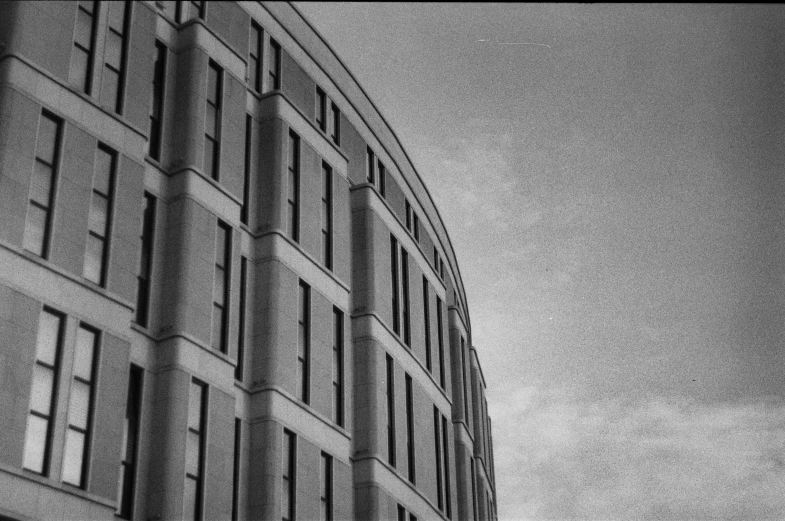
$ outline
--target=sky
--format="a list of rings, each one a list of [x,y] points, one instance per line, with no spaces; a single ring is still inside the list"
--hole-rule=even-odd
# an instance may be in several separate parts
[[[785,189],[785,6],[757,5],[326,4],[295,3],[332,46],[388,120],[433,196],[454,246],[467,294],[474,343],[483,367],[493,425],[499,518],[514,520],[620,520],[785,519]]]

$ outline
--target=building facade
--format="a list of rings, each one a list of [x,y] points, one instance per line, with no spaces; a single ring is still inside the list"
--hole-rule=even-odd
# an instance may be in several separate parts
[[[0,418],[0,519],[283,519],[495,520],[496,516],[492,434],[478,350],[473,346],[465,292],[453,248],[433,200],[389,125],[332,49],[291,4],[257,2],[72,1],[68,2],[0,2]]]

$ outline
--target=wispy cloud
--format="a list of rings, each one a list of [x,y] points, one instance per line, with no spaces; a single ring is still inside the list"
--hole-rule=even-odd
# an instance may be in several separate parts
[[[632,520],[645,519],[690,520],[777,520],[785,518],[785,402],[778,399],[712,404],[659,397],[633,401],[611,400],[587,402],[565,391],[544,391],[534,387],[494,391],[491,409],[494,421],[494,441],[500,518],[534,520]]]

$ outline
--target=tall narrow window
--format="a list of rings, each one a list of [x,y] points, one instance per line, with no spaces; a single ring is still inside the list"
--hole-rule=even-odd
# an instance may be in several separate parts
[[[384,197],[386,196],[386,169],[380,160],[378,163],[378,189],[381,196]]]
[[[156,204],[156,198],[149,193],[145,192],[143,200],[143,219],[140,240],[141,244],[140,251],[139,272],[137,278],[137,298],[135,322],[143,327],[148,327],[148,321],[150,293],[154,239],[154,235]]]
[[[333,517],[333,482],[332,457],[322,451],[321,455],[320,498],[321,501],[320,516],[321,521],[332,521]]]
[[[251,89],[257,92],[261,92],[261,71],[262,41],[262,29],[259,24],[252,20],[249,44],[248,80],[248,84]]]
[[[443,281],[444,279],[444,264],[443,259],[440,258],[439,261],[439,271],[440,277]]]
[[[388,463],[394,468],[396,467],[395,410],[394,364],[392,357],[388,354],[386,357],[386,390],[387,412],[387,427]]]
[[[317,126],[322,132],[326,132],[327,124],[327,115],[326,94],[321,88],[317,86],[316,89],[316,114],[315,114]]]
[[[340,111],[336,105],[333,103],[331,104],[332,118],[332,129],[331,138],[336,145],[340,147],[340,121],[341,115]]]
[[[472,503],[473,513],[473,520],[478,521],[477,501],[476,484],[475,466],[474,461],[474,457],[469,457],[471,478]]]
[[[403,330],[405,346],[411,347],[410,328],[410,314],[409,291],[408,255],[405,249],[401,248],[401,274],[402,284],[401,283],[402,292]]]
[[[128,33],[132,1],[116,2],[107,2],[109,15],[108,20],[108,29],[106,35],[106,44],[104,54],[104,67],[100,96],[102,105],[109,107],[118,114],[122,114],[123,104],[123,96],[126,72],[126,60],[128,41]]]
[[[246,318],[247,294],[247,258],[241,255],[240,276],[240,297],[238,317],[239,321],[238,328],[238,340],[237,363],[235,370],[235,379],[239,381],[243,381],[244,363],[245,340]]]
[[[442,301],[437,295],[436,299],[437,305],[436,309],[437,313],[437,337],[438,345],[439,365],[440,385],[444,390],[445,386],[445,366],[444,353],[443,332]]]
[[[413,229],[414,237],[417,242],[419,242],[419,236],[420,238],[419,230],[420,228],[419,223],[419,219],[416,213],[417,212],[413,212]]]
[[[294,521],[296,514],[296,498],[295,494],[296,488],[296,438],[294,433],[284,428],[283,445],[283,453],[282,492],[281,496],[282,500],[282,521]]]
[[[241,422],[240,418],[235,418],[233,465],[233,476],[232,499],[232,521],[236,521],[239,517],[239,498],[240,476],[241,446]]]
[[[196,1],[182,1],[178,2],[178,11],[176,19],[177,23],[197,18],[204,20],[204,0]]]
[[[299,136],[290,130],[289,136],[288,147],[288,204],[287,231],[291,239],[298,243],[299,239],[299,142]]]
[[[373,152],[370,147],[367,147],[367,161],[366,165],[367,175],[367,180],[371,185],[375,184],[375,157]]]
[[[72,380],[69,401],[68,425],[66,433],[63,459],[62,478],[64,482],[81,488],[85,487],[86,464],[89,460],[89,452],[93,406],[95,361],[97,357],[99,336],[98,332],[82,324],[77,331]]]
[[[436,464],[437,499],[438,507],[439,511],[444,509],[443,501],[442,464],[441,433],[441,415],[435,404],[433,410],[434,439]]]
[[[216,237],[215,250],[213,306],[212,343],[212,348],[218,350],[223,353],[227,353],[228,311],[231,256],[231,227],[222,221],[218,221]]]
[[[343,312],[334,306],[333,311],[333,421],[339,426],[344,427],[344,372],[343,365],[344,361],[343,350]]]
[[[298,398],[305,404],[309,404],[310,350],[310,288],[306,283],[301,280],[299,284],[298,325],[298,349],[297,386]]]
[[[246,114],[245,140],[244,161],[243,194],[242,204],[240,214],[240,221],[244,224],[248,224],[251,168],[252,142],[252,126],[253,120],[251,114]]]
[[[443,441],[442,445],[444,468],[445,490],[445,494],[446,514],[448,519],[451,519],[451,496],[450,473],[450,462],[449,457],[450,451],[448,433],[448,422],[446,417],[442,416],[442,435]]]
[[[214,61],[210,60],[208,70],[205,125],[204,160],[203,166],[205,174],[215,180],[219,180],[220,150],[221,117],[222,101],[222,70]]]
[[[280,89],[281,55],[281,47],[276,41],[271,38],[269,50],[270,54],[269,61],[269,82],[270,80],[269,88],[272,90],[276,90]]]
[[[183,519],[188,520],[200,521],[202,517],[203,478],[204,470],[204,452],[206,428],[207,404],[207,386],[196,379],[192,379],[190,390],[187,434],[186,445],[186,459],[185,463],[186,473],[184,496],[184,514]]]
[[[116,153],[104,145],[99,144],[96,152],[93,182],[92,199],[89,214],[89,227],[83,274],[85,278],[101,286],[105,284],[106,269],[109,247],[109,234],[111,223],[114,177],[116,166]]]
[[[48,476],[53,423],[55,414],[56,391],[58,387],[62,339],[64,332],[64,316],[44,308],[40,316],[30,396],[30,410],[27,418],[23,462],[23,468],[45,476]]]
[[[397,521],[406,521],[406,513],[405,509],[402,505],[398,504],[397,507]]]
[[[98,10],[99,1],[90,1],[80,0],[78,5],[73,48],[72,47],[69,75],[69,82],[83,92],[89,95],[92,89],[92,77]]]
[[[433,253],[434,264],[434,268],[438,273],[439,257],[438,251],[436,247],[436,246],[434,246]]]
[[[150,115],[150,128],[149,132],[148,153],[151,158],[157,161],[160,160],[162,128],[165,85],[167,48],[163,42],[156,40],[156,59],[154,67],[153,84],[153,96]]]
[[[409,515],[409,521],[418,521],[418,519],[414,514],[410,512]]]
[[[408,479],[412,484],[416,484],[416,472],[415,449],[414,427],[413,408],[413,398],[412,379],[409,374],[405,374],[406,396],[407,439],[408,469]]]
[[[136,474],[136,456],[138,448],[139,431],[142,396],[142,369],[132,365],[130,370],[125,422],[123,428],[123,435],[124,445],[122,449],[122,457],[119,470],[118,487],[118,509],[116,514],[123,519],[132,519]]]
[[[430,321],[430,306],[429,287],[429,283],[426,276],[424,274],[422,278],[423,288],[423,299],[424,321],[424,328],[426,355],[426,367],[429,372],[432,372],[431,332]]]
[[[390,238],[391,248],[391,270],[392,294],[393,330],[395,334],[400,334],[400,305],[399,301],[400,295],[398,257],[398,243],[394,236],[391,234]]]
[[[25,249],[43,258],[48,258],[49,241],[56,188],[56,173],[58,169],[61,127],[61,120],[44,111],[40,115],[34,166],[30,185],[29,198],[23,243]]]
[[[464,418],[468,427],[469,424],[469,417],[468,390],[468,386],[467,369],[465,357],[465,342],[462,336],[460,340],[461,360],[461,375],[463,391]]]
[[[326,162],[322,162],[322,204],[321,208],[322,236],[322,259],[326,268],[332,270],[333,266],[332,223],[333,200],[332,179],[333,174],[330,166]]]
[[[412,209],[410,204],[406,198],[405,201],[405,213],[406,227],[409,232],[413,231],[412,230]]]

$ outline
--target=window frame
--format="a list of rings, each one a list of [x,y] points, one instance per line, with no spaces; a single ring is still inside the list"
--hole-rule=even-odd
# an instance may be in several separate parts
[[[311,355],[310,350],[311,338],[311,309],[310,286],[301,279],[298,286],[298,327],[297,378],[297,387],[298,399],[306,405],[310,405],[310,359]]]
[[[213,298],[213,314],[216,308],[220,309],[221,322],[216,344],[216,336],[214,314],[212,315],[213,321],[211,331],[211,348],[215,349],[224,354],[228,354],[229,313],[231,289],[232,239],[232,226],[219,219],[217,223],[216,231],[214,263]],[[218,287],[218,275],[223,276],[223,294],[220,302],[216,300],[216,291]],[[217,244],[222,231],[224,239],[223,245]],[[223,246],[223,251],[219,250]]]
[[[139,267],[139,272],[137,276],[137,298],[134,322],[141,327],[148,328],[151,295],[150,294],[152,274],[153,259],[154,251],[157,198],[145,190],[143,199],[145,206],[143,210],[142,228]]]
[[[207,82],[207,94],[205,98],[205,126],[204,135],[203,170],[206,176],[220,183],[221,147],[222,121],[223,104],[222,102],[223,92],[223,68],[218,65],[214,60],[210,59],[208,63]],[[210,107],[212,107],[214,112],[214,120],[212,123],[215,129],[215,135],[211,136],[208,132],[208,117]],[[214,93],[209,93],[210,79],[211,73],[214,73],[216,78]],[[207,160],[208,140],[212,145],[212,150],[211,163],[208,170]],[[210,96],[214,95],[215,101],[211,101]]]
[[[61,156],[63,120],[46,109],[42,109],[38,121],[34,164],[28,190],[28,201],[25,218],[25,227],[22,244],[25,250],[44,259],[48,259],[50,251],[52,228],[58,180],[58,172],[60,165]],[[30,206],[32,206],[45,213],[44,220],[44,227],[40,247],[40,254],[28,247],[32,238],[28,240],[28,224],[30,220]],[[33,199],[36,163],[40,163],[49,170],[49,190],[47,206]],[[52,156],[51,163],[39,156],[41,143],[41,123],[45,119],[54,124],[55,130],[54,141],[51,145],[52,149]]]
[[[88,246],[91,236],[102,242],[102,249],[99,268],[98,281],[92,279],[87,271],[89,248],[85,250],[83,270],[83,276],[86,280],[106,288],[109,256],[111,245],[111,234],[113,223],[114,198],[119,158],[118,152],[100,141],[96,148],[92,182],[90,209],[93,209],[97,197],[106,201],[106,210],[105,223],[103,235],[99,235],[97,231],[91,229],[88,221]],[[99,165],[98,156],[101,151],[110,157],[110,170],[108,174],[108,194],[102,193],[96,186],[97,169]]]

